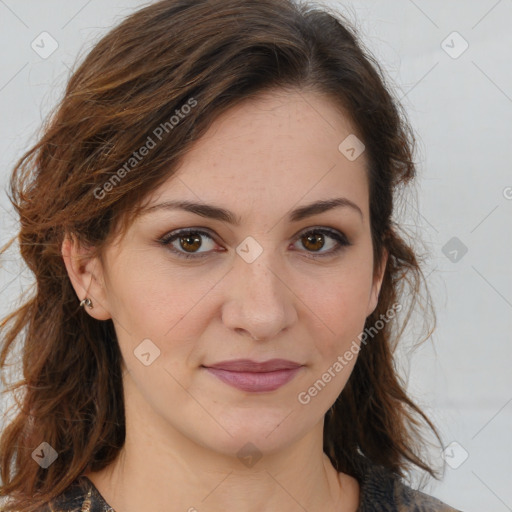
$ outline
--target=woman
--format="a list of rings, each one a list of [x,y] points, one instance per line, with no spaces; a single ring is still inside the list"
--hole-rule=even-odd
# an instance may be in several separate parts
[[[440,439],[432,423],[408,397],[393,365],[393,348],[417,298],[422,275],[415,253],[402,238],[392,217],[395,192],[414,178],[413,135],[371,57],[365,53],[342,17],[290,1],[266,0],[256,2],[163,0],[132,14],[98,43],[70,79],[65,95],[39,143],[20,159],[11,179],[11,199],[21,219],[19,238],[22,256],[37,278],[37,292],[2,324],[1,366],[24,329],[23,382],[11,385],[12,392],[23,385],[26,392],[16,415],[2,432],[0,462],[4,511],[67,510],[240,510],[383,511],[455,510],[406,484],[404,477],[413,466],[437,476],[422,453],[422,423]]]

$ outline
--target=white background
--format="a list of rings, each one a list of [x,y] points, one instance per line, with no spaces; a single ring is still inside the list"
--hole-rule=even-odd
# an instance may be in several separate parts
[[[512,171],[512,63],[512,0],[446,1],[395,0],[383,2],[369,1],[328,2],[355,22],[365,44],[380,61],[405,107],[419,140],[417,159],[419,174],[417,200],[412,197],[407,206],[412,232],[421,235],[429,252],[425,270],[436,307],[438,322],[433,337],[414,352],[407,350],[414,341],[413,333],[405,340],[399,355],[410,392],[441,429],[446,446],[453,441],[459,443],[450,453],[453,466],[461,462],[464,449],[469,456],[456,470],[448,467],[443,483],[432,482],[425,490],[465,512],[512,511],[512,380],[510,366],[512,359],[512,229]],[[34,142],[37,127],[59,98],[77,55],[83,55],[103,33],[143,3],[135,0],[45,0],[0,0],[0,185],[4,191],[13,163]],[[0,280],[0,314],[5,314],[14,304],[17,294],[32,281],[12,251],[1,259]],[[4,192],[0,197],[0,244],[15,233],[15,221]],[[59,43],[56,51],[44,60],[30,47],[33,40],[45,30]],[[468,250],[457,262],[450,261],[442,247],[455,236]]]

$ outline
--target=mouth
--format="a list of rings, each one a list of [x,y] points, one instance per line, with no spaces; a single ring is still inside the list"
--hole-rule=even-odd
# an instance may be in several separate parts
[[[227,384],[244,391],[251,392],[266,392],[273,391],[281,387],[291,380],[301,369],[303,365],[291,361],[280,359],[275,359],[263,362],[257,362],[245,359],[226,361],[206,366],[203,366],[208,372]]]

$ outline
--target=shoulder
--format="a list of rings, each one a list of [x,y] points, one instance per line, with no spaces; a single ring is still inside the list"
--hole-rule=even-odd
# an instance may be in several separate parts
[[[115,512],[105,501],[92,482],[86,476],[80,476],[61,494],[55,498],[43,508],[38,509],[38,512]]]
[[[357,512],[460,512],[439,500],[420,491],[413,489],[402,482],[402,480],[385,468],[372,463],[364,458],[358,478],[360,482],[360,506]]]

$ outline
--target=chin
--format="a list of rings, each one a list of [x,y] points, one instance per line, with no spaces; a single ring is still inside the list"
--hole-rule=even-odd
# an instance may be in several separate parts
[[[259,432],[253,428],[253,429],[242,428],[240,432],[234,433],[229,439],[224,436],[223,440],[211,439],[205,440],[208,446],[211,450],[231,458],[236,457],[241,463],[241,469],[245,466],[248,468],[254,467],[260,459],[277,453],[284,449],[294,441],[294,436],[290,435],[290,432],[284,432],[280,435],[276,435],[272,434],[269,436],[267,431],[263,432]]]
[[[289,415],[290,409],[285,409],[275,410],[266,414],[260,410],[248,411],[227,417],[223,416],[219,423],[223,426],[213,429],[206,429],[201,425],[199,434],[203,443],[213,450],[231,457],[234,455],[243,456],[245,452],[254,452],[268,455],[280,451],[307,434],[308,428],[303,425],[298,425],[295,420],[289,421],[293,415]]]

